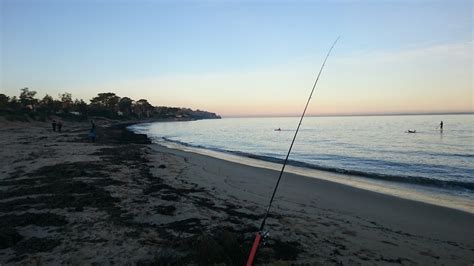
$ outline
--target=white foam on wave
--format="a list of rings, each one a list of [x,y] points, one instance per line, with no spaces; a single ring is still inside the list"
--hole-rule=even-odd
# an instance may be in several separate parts
[[[468,192],[464,193],[456,191],[439,188],[393,182],[382,180],[377,180],[370,178],[365,178],[362,176],[354,176],[307,168],[287,165],[284,171],[291,173],[313,178],[334,182],[362,189],[402,198],[455,209],[467,212],[474,214],[474,196]],[[233,154],[183,145],[175,142],[155,139],[155,143],[171,149],[176,149],[187,152],[191,152],[241,164],[278,171],[281,171],[281,164],[250,158]]]

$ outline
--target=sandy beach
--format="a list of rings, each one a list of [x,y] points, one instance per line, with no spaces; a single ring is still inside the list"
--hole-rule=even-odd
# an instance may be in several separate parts
[[[127,124],[117,124],[113,121],[98,121],[98,141],[92,144],[87,138],[88,123],[65,123],[63,133],[53,132],[48,123],[14,123],[1,120],[0,132],[0,265],[79,264],[195,264],[206,265],[218,263],[242,265],[265,210],[277,176],[274,170],[249,166],[194,153],[167,148],[150,142],[145,135],[137,135],[126,130]],[[474,214],[399,198],[327,181],[291,174],[284,174],[267,226],[270,236],[266,245],[259,250],[256,264],[289,264],[293,263],[358,265],[389,264],[416,265],[472,265],[474,261]]]

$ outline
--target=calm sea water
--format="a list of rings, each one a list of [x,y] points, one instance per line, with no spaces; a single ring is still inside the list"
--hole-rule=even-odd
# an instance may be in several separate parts
[[[290,157],[292,165],[378,179],[418,184],[424,186],[432,186],[464,191],[469,193],[474,192],[474,115],[421,115],[419,116],[370,116],[348,117],[308,117],[304,120]],[[157,142],[166,141],[274,162],[283,162],[295,131],[299,117],[286,117],[284,118],[226,118],[219,120],[205,120],[186,122],[172,122],[144,124],[133,126],[132,130],[144,133]],[[444,130],[440,132],[439,123],[444,120]],[[407,129],[416,130],[416,134],[406,134]],[[281,131],[275,131],[276,128],[281,128]]]

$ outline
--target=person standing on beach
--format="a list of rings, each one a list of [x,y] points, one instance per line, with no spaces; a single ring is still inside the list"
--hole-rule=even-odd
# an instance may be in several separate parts
[[[91,128],[89,132],[89,137],[93,143],[94,141],[95,143],[96,135],[96,126],[94,122],[94,121],[91,120]]]
[[[52,128],[55,133],[56,130],[56,120],[53,120],[52,123]]]
[[[60,120],[57,122],[58,132],[61,132],[62,128],[62,121]]]
[[[444,124],[442,120],[440,123],[440,130],[443,130],[443,124]]]

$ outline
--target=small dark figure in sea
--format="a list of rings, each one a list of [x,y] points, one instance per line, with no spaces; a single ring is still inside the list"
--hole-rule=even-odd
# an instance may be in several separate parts
[[[96,124],[91,119],[91,128],[88,135],[92,142],[95,142],[96,138]]]
[[[57,126],[56,120],[53,120],[52,123],[52,128],[55,133],[56,130],[56,124]]]
[[[63,126],[62,121],[59,120],[57,123],[58,132],[61,132],[62,128],[62,124]]]
[[[442,120],[440,123],[440,130],[443,130],[443,124],[444,124]]]

